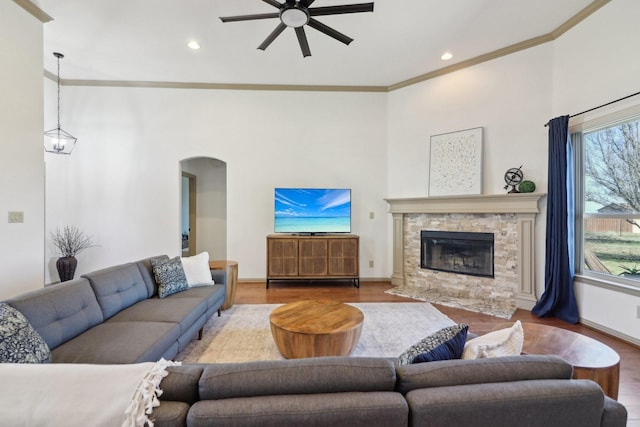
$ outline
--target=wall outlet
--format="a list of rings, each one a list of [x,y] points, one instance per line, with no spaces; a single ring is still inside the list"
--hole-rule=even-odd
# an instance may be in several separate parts
[[[8,222],[11,223],[23,223],[24,221],[24,212],[20,211],[9,211],[8,214]]]
[[[369,262],[369,267],[372,268],[374,267],[374,262],[375,261],[371,260]],[[639,314],[640,312],[640,306],[639,308]]]
[[[370,212],[369,214],[369,218],[372,219],[374,219],[374,212]]]

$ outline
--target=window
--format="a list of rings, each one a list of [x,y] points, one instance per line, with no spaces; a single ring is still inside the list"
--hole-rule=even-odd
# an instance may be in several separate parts
[[[582,231],[576,233],[578,252],[582,258],[582,262],[576,263],[576,272],[603,278],[610,281],[640,286],[640,115],[611,124],[585,130],[572,136],[575,143],[577,154],[576,201],[577,221],[582,220],[575,229]]]

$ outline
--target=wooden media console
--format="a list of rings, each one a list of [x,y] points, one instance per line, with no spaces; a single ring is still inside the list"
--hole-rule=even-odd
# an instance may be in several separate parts
[[[266,285],[268,289],[270,280],[281,280],[346,279],[351,280],[355,287],[359,287],[359,237],[351,234],[323,235],[297,235],[276,234],[267,236],[267,270]]]

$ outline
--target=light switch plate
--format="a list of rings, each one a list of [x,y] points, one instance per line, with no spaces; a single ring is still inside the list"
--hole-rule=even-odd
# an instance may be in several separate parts
[[[24,221],[24,212],[20,211],[9,211],[8,214],[8,222],[11,223],[23,223]]]

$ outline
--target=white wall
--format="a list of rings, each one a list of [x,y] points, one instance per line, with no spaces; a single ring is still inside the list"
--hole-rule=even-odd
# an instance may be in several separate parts
[[[640,14],[640,3],[635,0],[616,0],[608,4],[554,43],[554,73],[553,110],[555,116],[578,113],[619,98],[639,91],[640,59],[637,53],[640,28],[637,24],[637,18]],[[599,325],[640,342],[640,321],[637,316],[640,299],[640,292],[625,293],[579,281],[576,286],[577,296],[581,317],[584,321]],[[595,118],[632,105],[640,105],[640,95],[626,101],[571,120],[570,125]]]
[[[80,272],[159,253],[179,254],[179,160],[203,155],[227,162],[228,222],[227,257],[240,261],[240,278],[263,278],[265,270],[265,235],[273,231],[273,186],[332,186],[353,188],[353,232],[361,236],[361,277],[389,277],[391,270],[390,219],[384,197],[428,196],[428,145],[430,136],[480,126],[484,128],[483,194],[503,193],[503,174],[508,168],[522,165],[526,178],[535,181],[540,192],[546,192],[547,156],[547,129],[542,126],[553,116],[578,112],[636,91],[640,62],[635,50],[640,32],[634,20],[640,13],[640,1],[618,0],[607,5],[556,41],[386,94],[270,92],[67,87],[63,102],[68,104],[63,121],[80,140],[73,156],[47,160],[47,230],[70,223],[80,226],[102,245],[81,255]],[[578,299],[583,318],[637,338],[637,321],[630,311],[638,302],[636,297],[578,283]],[[543,292],[545,202],[537,221],[536,271],[538,296]],[[367,261],[374,260],[376,267],[369,270]],[[48,244],[47,257],[54,259]],[[374,212],[375,220],[369,220],[369,212]]]
[[[361,277],[388,277],[386,219],[386,123],[387,119],[386,94],[374,93],[276,92],[80,87],[64,87],[63,127],[79,138],[73,155],[47,160],[47,229],[72,223],[94,237],[100,247],[90,249],[79,256],[78,274],[111,265],[157,254],[178,255],[180,248],[180,160],[199,156],[219,159],[227,163],[227,257],[239,261],[240,278],[264,278],[266,269],[266,235],[273,232],[273,187],[284,186],[348,187],[353,189],[352,232],[361,236]],[[49,281],[57,280],[55,267],[47,272]],[[56,257],[48,243],[48,259]],[[368,260],[374,260],[375,268],[368,268]],[[375,219],[369,220],[369,212],[374,212]]]
[[[43,261],[44,199],[43,124],[43,61],[42,57],[43,37],[42,23],[11,1],[0,2],[0,93],[2,97],[0,104],[0,127],[2,131],[0,165],[0,300],[42,286],[44,269]],[[24,223],[8,224],[8,211],[24,211]]]
[[[483,126],[483,194],[505,194],[504,172],[508,169],[522,165],[525,178],[534,181],[538,192],[547,192],[547,131],[543,124],[549,120],[552,86],[552,45],[547,44],[459,71],[392,92],[389,96],[389,112],[388,197],[428,197],[429,179],[429,136]],[[536,220],[536,269],[538,296],[544,288],[544,238],[546,201],[543,197],[540,206],[541,211]],[[393,230],[389,224],[388,234]],[[391,263],[391,251],[388,258]]]

